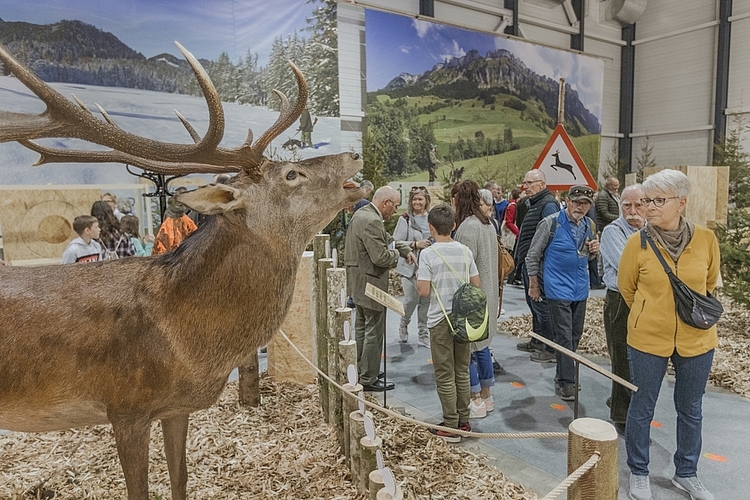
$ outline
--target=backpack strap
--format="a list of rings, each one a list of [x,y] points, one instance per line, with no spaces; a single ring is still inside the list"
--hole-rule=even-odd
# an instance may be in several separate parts
[[[464,284],[469,281],[469,273],[470,263],[468,257],[468,248],[464,246],[465,255],[467,260],[467,277],[466,281],[461,280],[461,278],[455,270],[445,259],[442,255],[433,248],[433,252],[442,260],[445,265],[449,268],[456,278]],[[450,320],[449,315],[446,310],[442,302],[442,300],[433,282],[431,280],[431,285],[438,302],[451,330],[451,331],[455,333],[455,330]]]
[[[434,282],[431,282],[432,287],[441,309],[447,321],[452,332],[456,332],[450,320],[449,315],[445,309],[439,294],[434,284]]]

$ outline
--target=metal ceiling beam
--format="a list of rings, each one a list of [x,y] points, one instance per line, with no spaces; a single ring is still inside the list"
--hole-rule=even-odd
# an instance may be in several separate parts
[[[577,19],[577,23],[578,33],[571,35],[571,49],[582,51],[584,50],[584,0],[572,0],[573,13]],[[571,24],[575,26],[576,22],[571,20]]]
[[[721,143],[726,136],[727,128],[727,118],[725,112],[728,105],[729,75],[729,64],[731,41],[731,28],[730,17],[732,13],[732,0],[719,0],[719,17],[716,72],[715,91],[714,124],[714,144]],[[719,160],[716,148],[714,148],[713,159],[714,164]]]
[[[420,0],[419,5],[419,15],[423,16],[434,17],[434,0]]]
[[[519,8],[519,0],[504,0],[504,8],[512,11],[512,23],[505,28],[504,33],[510,35],[515,36],[519,36],[518,16]]]
[[[627,44],[621,48],[620,85],[619,132],[624,135],[618,141],[618,153],[622,161],[620,174],[623,178],[625,174],[633,172],[632,166],[632,147],[633,141],[631,135],[633,127],[634,83],[635,53],[635,48],[632,43],[635,39],[636,24],[622,28],[622,39]]]

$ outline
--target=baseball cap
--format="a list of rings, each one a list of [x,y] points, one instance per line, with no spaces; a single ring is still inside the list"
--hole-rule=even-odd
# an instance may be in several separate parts
[[[572,201],[587,200],[593,204],[594,202],[594,190],[586,185],[574,185],[568,192],[568,196]]]

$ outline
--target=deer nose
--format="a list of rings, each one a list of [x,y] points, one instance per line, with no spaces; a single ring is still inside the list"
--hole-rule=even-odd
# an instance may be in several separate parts
[[[356,152],[351,154],[352,159],[355,160],[355,161],[360,159],[362,157],[357,153]]]

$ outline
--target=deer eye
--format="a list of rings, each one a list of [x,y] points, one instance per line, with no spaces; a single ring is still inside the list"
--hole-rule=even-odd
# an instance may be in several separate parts
[[[291,181],[297,178],[298,174],[297,171],[293,170],[291,170],[287,173],[286,178],[289,181]]]

